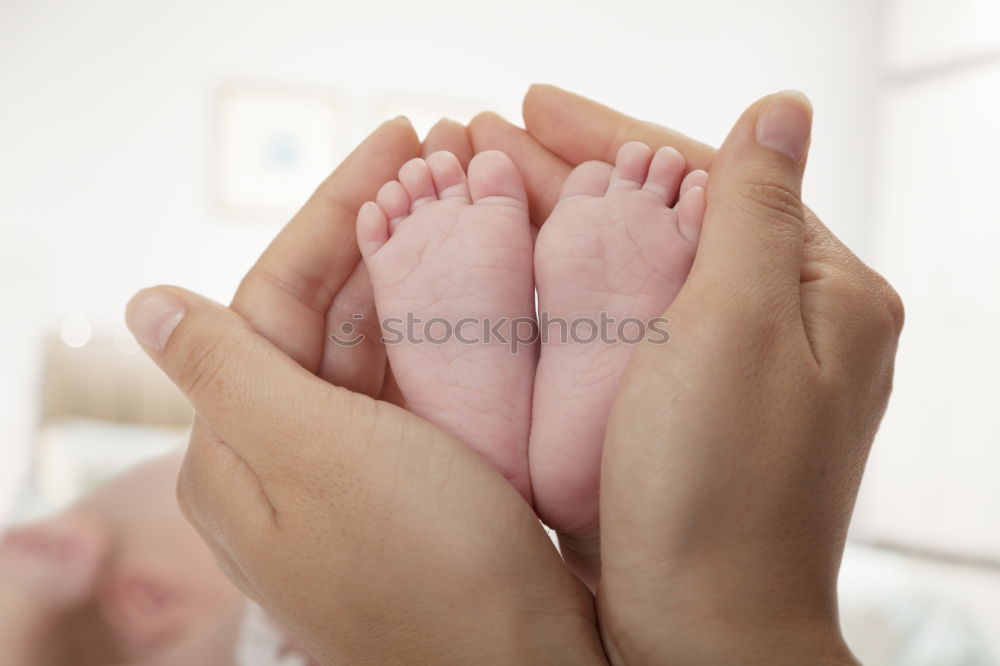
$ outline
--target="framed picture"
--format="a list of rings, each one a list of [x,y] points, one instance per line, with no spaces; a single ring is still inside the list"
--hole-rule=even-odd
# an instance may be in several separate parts
[[[243,84],[227,84],[219,88],[214,98],[212,152],[212,199],[223,213],[236,216],[273,219],[277,216],[284,218],[299,207],[315,187],[332,169],[342,157],[346,146],[346,120],[344,106],[335,94],[319,89]]]

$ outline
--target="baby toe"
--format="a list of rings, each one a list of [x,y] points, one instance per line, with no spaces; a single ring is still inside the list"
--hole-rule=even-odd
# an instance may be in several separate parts
[[[678,219],[678,230],[681,236],[691,244],[696,245],[699,241],[706,205],[705,189],[699,185],[695,185],[686,190],[681,196],[676,207]]]
[[[408,193],[411,202],[410,207],[411,212],[426,204],[438,199],[430,169],[426,161],[421,158],[414,158],[403,165],[398,173],[399,181]]]
[[[706,188],[708,183],[709,175],[706,171],[700,169],[689,172],[681,184],[680,189],[679,196],[683,197],[686,192],[694,187]]]
[[[357,219],[356,233],[360,252],[365,259],[371,256],[383,246],[389,237],[389,221],[383,209],[376,202],[367,202],[360,208]]]
[[[399,222],[410,213],[411,204],[410,195],[399,181],[390,181],[382,186],[378,192],[375,201],[384,213],[389,221],[392,230]]]
[[[471,203],[471,197],[465,172],[459,160],[453,153],[446,151],[438,151],[428,156],[426,160],[439,199],[454,199],[467,203]]]
[[[642,189],[657,194],[667,206],[672,206],[676,201],[681,182],[686,166],[686,160],[675,148],[667,146],[657,150],[651,161],[645,183]]]
[[[616,158],[616,163],[612,171],[608,191],[621,190],[639,190],[645,181],[653,154],[651,149],[644,143],[633,141],[625,144],[620,148]]]

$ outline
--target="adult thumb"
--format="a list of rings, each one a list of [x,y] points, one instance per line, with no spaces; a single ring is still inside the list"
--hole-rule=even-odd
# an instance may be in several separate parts
[[[722,278],[735,289],[784,289],[798,291],[803,249],[805,208],[801,200],[801,182],[811,135],[812,108],[805,96],[796,92],[781,92],[764,98],[749,107],[735,124],[711,165],[704,224],[693,277],[702,272],[708,273],[713,281]],[[756,299],[741,299],[745,302],[760,302]]]
[[[254,331],[248,323],[232,310],[194,293],[175,287],[160,287],[140,291],[130,301],[126,310],[126,324],[147,353],[187,397],[196,412],[218,436],[229,443],[250,464],[273,453],[262,449],[270,442],[283,441],[284,414],[290,411],[289,400],[300,407],[305,396],[314,395],[316,378]]]

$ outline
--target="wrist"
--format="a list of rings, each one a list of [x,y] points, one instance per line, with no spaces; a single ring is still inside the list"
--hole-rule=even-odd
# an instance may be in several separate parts
[[[613,666],[629,666],[669,664],[673,666],[714,666],[718,664],[740,664],[744,666],[800,666],[805,663],[814,666],[861,666],[844,641],[839,630],[828,627],[811,627],[798,624],[772,625],[768,627],[740,627],[724,621],[692,628],[664,630],[660,627],[650,627],[650,632],[617,629],[602,624],[602,636],[609,663]]]
[[[674,666],[694,666],[736,663],[746,666],[800,666],[804,664],[819,666],[859,666],[844,640],[838,622],[835,595],[794,599],[781,592],[755,598],[728,591],[684,584],[629,594],[602,581],[597,597],[601,634],[610,663],[616,666],[667,664]]]

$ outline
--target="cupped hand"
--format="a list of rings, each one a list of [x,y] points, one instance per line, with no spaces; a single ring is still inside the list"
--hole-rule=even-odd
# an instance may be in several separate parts
[[[847,528],[867,454],[890,393],[895,350],[903,319],[902,303],[889,285],[838,241],[800,200],[800,187],[808,146],[812,110],[800,96],[785,93],[758,101],[739,119],[719,153],[656,125],[639,121],[550,86],[535,86],[524,100],[526,133],[487,113],[469,125],[474,147],[506,149],[522,167],[537,218],[544,219],[556,199],[556,183],[576,164],[591,159],[609,160],[620,145],[629,140],[676,147],[692,166],[709,169],[708,202],[699,250],[688,281],[665,315],[671,322],[671,342],[640,347],[621,386],[607,432],[602,473],[599,614],[609,654],[618,663],[853,663],[838,631],[836,578]],[[573,542],[563,542],[568,561],[585,575],[597,575],[597,552],[574,552]]]
[[[566,570],[531,510],[505,480],[463,444],[391,403],[398,401],[381,347],[367,276],[359,263],[353,223],[359,206],[406,161],[423,150],[407,122],[398,119],[381,126],[321,186],[245,277],[230,310],[181,289],[163,287],[140,292],[129,305],[128,323],[147,352],[186,394],[198,415],[178,489],[182,507],[234,581],[285,625],[323,663],[502,663],[577,664],[604,663],[590,595]],[[428,137],[424,150],[450,149],[466,162],[472,153],[463,127],[444,121]],[[365,333],[365,343],[348,347],[331,344],[329,337]]]

